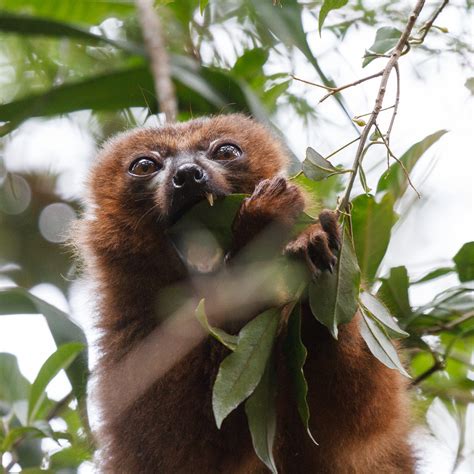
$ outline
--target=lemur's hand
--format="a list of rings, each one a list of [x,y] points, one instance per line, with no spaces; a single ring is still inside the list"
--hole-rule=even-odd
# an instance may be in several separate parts
[[[303,258],[314,276],[318,276],[321,272],[327,270],[332,272],[337,261],[336,254],[339,250],[340,246],[340,232],[336,213],[332,211],[326,210],[319,215],[319,223],[312,225],[304,231],[293,241],[286,246],[285,253]]]
[[[289,232],[304,208],[304,199],[302,194],[298,187],[287,182],[285,178],[281,177],[276,177],[261,181],[256,187],[252,195],[244,200],[234,220],[232,227],[234,240],[232,248],[230,252],[230,256],[235,254],[252,240],[263,230],[270,224],[277,224],[283,232],[288,231]]]

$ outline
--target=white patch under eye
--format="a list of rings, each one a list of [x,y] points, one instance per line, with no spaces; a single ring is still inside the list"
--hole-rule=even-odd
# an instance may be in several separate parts
[[[204,157],[205,163],[207,168],[211,169],[212,171],[216,171],[220,173],[225,176],[225,174],[226,176],[228,171],[226,167],[220,162],[211,160]],[[199,163],[199,164],[203,165],[200,163]]]
[[[147,190],[151,191],[155,190],[158,186],[162,185],[166,180],[169,173],[170,164],[170,160],[164,160],[163,162],[163,166],[160,171],[147,182],[146,185]]]

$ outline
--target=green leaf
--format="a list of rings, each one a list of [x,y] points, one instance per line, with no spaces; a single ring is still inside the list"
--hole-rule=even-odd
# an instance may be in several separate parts
[[[360,307],[361,317],[359,321],[359,326],[362,338],[363,338],[372,354],[382,363],[391,369],[396,369],[403,375],[410,377],[404,368],[400,361],[396,350],[388,337],[378,324],[366,313],[363,307]]]
[[[367,180],[364,169],[363,168],[361,164],[358,169],[359,177],[362,187],[367,196],[370,192],[371,190],[372,189],[368,187]]]
[[[391,51],[396,45],[398,41],[401,36],[401,31],[396,28],[386,26],[388,27],[382,27],[377,30],[374,42],[370,47],[365,53],[363,62],[362,66],[365,67],[366,66],[375,59],[377,54],[385,54]]]
[[[279,321],[280,310],[273,308],[262,313],[251,321],[240,331],[236,350],[224,359],[220,366],[213,389],[212,405],[217,427],[220,428],[224,419],[238,406],[253,393],[261,378],[272,350]]]
[[[256,0],[250,0],[255,12],[257,19],[256,26],[261,36],[267,39],[269,44],[275,43],[274,37],[278,38],[282,43],[288,47],[295,47],[299,49],[316,71],[320,77],[323,84],[330,87],[334,87],[335,83],[331,78],[327,76],[321,68],[317,59],[313,54],[307,40],[307,36],[302,21],[302,5],[296,0],[287,0],[282,4],[282,8],[275,8],[270,1]],[[343,98],[336,94],[335,99],[345,114],[349,121],[351,121],[351,116],[348,112]],[[273,34],[269,36],[269,31]]]
[[[360,298],[361,303],[364,307],[366,313],[369,312],[372,317],[380,324],[384,326],[391,336],[396,337],[407,337],[410,335],[399,327],[396,321],[382,302],[374,296],[365,291],[361,293]]]
[[[402,196],[407,188],[408,182],[406,174],[401,165],[397,162],[394,162],[383,174],[379,180],[377,188],[377,193],[385,191],[391,192],[396,200]],[[423,154],[447,132],[446,130],[439,130],[418,142],[408,149],[399,160],[404,166],[407,172],[410,174],[414,167]]]
[[[269,54],[267,49],[259,48],[255,48],[250,50],[246,50],[237,60],[232,69],[232,73],[238,77],[244,79],[249,82],[252,82],[257,77],[261,76],[263,73],[263,66],[268,59]]]
[[[464,244],[458,252],[453,258],[460,281],[463,282],[474,280],[474,241]]]
[[[299,302],[293,310],[289,319],[286,339],[284,345],[284,349],[288,368],[292,378],[292,386],[299,415],[308,434],[311,439],[316,445],[318,444],[315,440],[310,430],[309,425],[310,412],[307,400],[308,386],[303,370],[307,355],[307,350],[301,338],[301,306]]]
[[[274,362],[270,356],[263,375],[255,390],[246,401],[245,408],[254,449],[257,455],[273,474],[277,474],[277,470],[273,454],[273,446],[276,430],[276,385],[277,381]]]
[[[311,310],[316,319],[327,327],[335,339],[337,339],[339,324],[350,322],[354,316],[357,309],[357,303],[360,279],[360,272],[349,233],[346,227],[341,234],[341,250],[335,267],[333,273],[327,272],[322,272],[316,282],[311,282],[309,286],[309,299]]]
[[[207,6],[209,2],[209,0],[199,0],[199,6],[201,15],[203,14],[205,9]]]
[[[70,320],[67,314],[55,307],[28,292],[27,290],[18,287],[0,289],[0,315],[11,314],[42,314],[45,318],[53,338],[58,347],[65,343],[76,342],[87,343],[84,333],[77,325]],[[77,358],[66,371],[76,397],[80,400],[85,396],[88,373],[87,355],[85,350]]]
[[[45,17],[85,24],[97,24],[106,18],[113,17],[126,18],[135,13],[135,6],[133,0],[103,0],[99,1],[83,0],[62,0],[59,2],[55,0],[0,0],[0,10],[16,13],[33,15],[41,17]]]
[[[237,346],[238,336],[233,335],[229,334],[222,329],[216,328],[210,325],[206,316],[204,299],[201,299],[195,311],[196,317],[204,329],[217,340],[229,349],[233,351],[235,350]]]
[[[315,217],[322,211],[323,207],[322,203],[322,199],[319,188],[314,181],[310,179],[301,172],[296,175],[290,178],[290,181],[296,184],[304,191],[306,199],[306,203],[305,210],[310,216]]]
[[[306,151],[306,157],[303,163],[303,174],[310,179],[315,181],[319,181],[327,178],[335,174],[339,174],[341,172],[336,168],[327,160],[320,155],[320,154],[310,147],[308,147]]]
[[[411,285],[423,283],[427,282],[445,275],[455,271],[455,268],[447,267],[443,267],[432,271],[415,281],[410,282]]]
[[[407,271],[405,266],[401,266],[390,269],[389,278],[381,278],[382,284],[377,293],[377,297],[381,299],[398,319],[404,319],[408,318],[412,315],[412,311],[409,299],[408,289],[409,285],[409,281]]]
[[[392,194],[387,193],[382,199],[379,204],[372,195],[361,195],[355,198],[352,202],[353,207],[352,212],[352,226],[356,253],[363,279],[370,285],[373,283],[378,269],[386,252],[390,240],[391,232],[393,226],[397,220],[397,216],[393,210],[394,202]]]
[[[205,199],[196,205],[180,219],[170,230],[170,235],[175,238],[179,238],[179,236],[187,233],[190,229],[203,228],[211,232],[221,247],[222,249],[229,249],[232,241],[232,235],[231,226],[235,216],[242,202],[246,196],[242,194],[233,194],[221,199],[217,199],[212,207],[209,204]]]
[[[334,208],[337,202],[337,196],[342,192],[344,188],[342,184],[341,175],[334,175],[325,180],[316,182],[310,179],[301,172],[289,179],[305,190],[305,194],[309,199],[309,203],[305,209],[308,214],[314,217],[316,217],[323,208]]]
[[[34,426],[26,426],[16,427],[10,430],[4,439],[1,448],[2,451],[9,451],[17,441],[22,440],[25,438],[50,438],[55,440],[64,439],[69,440],[71,436],[67,433],[53,431],[47,424],[43,426],[44,429]]]
[[[19,368],[17,359],[15,355],[8,353],[0,353],[0,400],[10,405],[19,400],[27,400],[30,392],[30,383],[22,374]]]
[[[88,29],[67,23],[38,17],[21,14],[21,15],[0,11],[0,31],[11,33],[17,33],[26,36],[36,36],[61,37],[73,38],[91,43],[106,43],[135,54],[146,55],[141,46],[132,44],[124,41],[116,41],[101,35],[92,33]]]
[[[331,10],[333,10],[341,8],[347,4],[349,0],[324,0],[324,4],[323,2],[319,15],[319,32],[321,35],[321,31],[326,18],[328,14]]]
[[[60,470],[69,468],[70,469],[79,467],[80,464],[91,459],[92,455],[90,451],[84,447],[76,444],[69,447],[63,449],[51,455],[50,460],[50,467],[55,470],[52,472],[57,472]]]
[[[266,107],[272,112],[276,111],[277,102],[278,98],[284,94],[288,89],[292,81],[288,80],[274,85],[268,89],[263,92],[262,100]]]
[[[0,121],[11,121],[16,125],[30,117],[49,116],[87,109],[96,110],[114,110],[133,106],[145,107],[149,104],[153,111],[157,111],[153,95],[153,83],[147,66],[143,65],[124,70],[112,72],[86,79],[73,83],[61,85],[41,94],[34,95],[5,104],[0,106]]]
[[[42,366],[37,376],[32,385],[29,399],[28,416],[29,423],[34,420],[41,405],[45,398],[46,394],[45,390],[53,378],[62,370],[66,370],[76,358],[85,348],[84,344],[77,342],[72,342],[61,345],[52,355],[51,354]]]
[[[471,95],[474,95],[474,77],[469,77],[471,78],[466,79],[465,84],[464,84],[466,88],[470,91]]]

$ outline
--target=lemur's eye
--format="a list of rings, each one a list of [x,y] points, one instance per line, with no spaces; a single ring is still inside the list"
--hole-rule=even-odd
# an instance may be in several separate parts
[[[230,143],[226,143],[219,146],[214,150],[213,155],[215,159],[225,160],[229,160],[233,159],[238,158],[242,155],[242,150],[237,145]]]
[[[157,172],[162,166],[153,159],[148,157],[140,157],[133,161],[129,169],[129,173],[134,176],[140,177],[149,176]]]

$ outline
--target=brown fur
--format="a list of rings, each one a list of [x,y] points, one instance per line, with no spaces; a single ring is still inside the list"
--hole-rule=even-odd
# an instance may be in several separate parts
[[[167,372],[155,380],[119,413],[111,400],[113,395],[129,390],[121,364],[162,324],[156,316],[156,296],[165,286],[188,279],[187,273],[166,235],[170,197],[163,183],[153,190],[138,187],[127,173],[130,162],[138,156],[158,151],[164,160],[171,160],[179,153],[197,154],[206,151],[213,140],[227,138],[237,142],[244,152],[244,158],[237,163],[211,164],[200,158],[209,173],[217,195],[238,192],[254,193],[242,206],[234,225],[233,256],[270,221],[288,229],[305,204],[299,190],[280,177],[287,163],[286,150],[264,127],[241,115],[229,115],[152,129],[135,130],[119,136],[105,145],[91,173],[89,186],[93,214],[80,222],[78,240],[90,272],[98,282],[100,343],[101,357],[96,371],[98,399],[102,410],[103,424],[97,435],[100,450],[100,463],[103,473],[246,473],[267,472],[265,467],[254,454],[245,416],[241,407],[230,415],[219,431],[216,427],[211,408],[212,387],[219,364],[229,351],[210,337],[194,339],[189,352]],[[408,432],[406,382],[398,373],[383,366],[369,352],[359,333],[357,319],[341,328],[339,340],[335,341],[304,306],[303,337],[309,353],[305,368],[308,381],[312,431],[320,446],[313,446],[303,428],[291,397],[284,359],[280,357],[279,370],[278,424],[275,453],[280,473],[408,473],[413,471],[413,463],[407,441]],[[304,255],[314,271],[325,271],[331,268],[338,243],[338,233],[334,217],[323,214],[320,225],[313,226],[287,248],[290,253]]]

